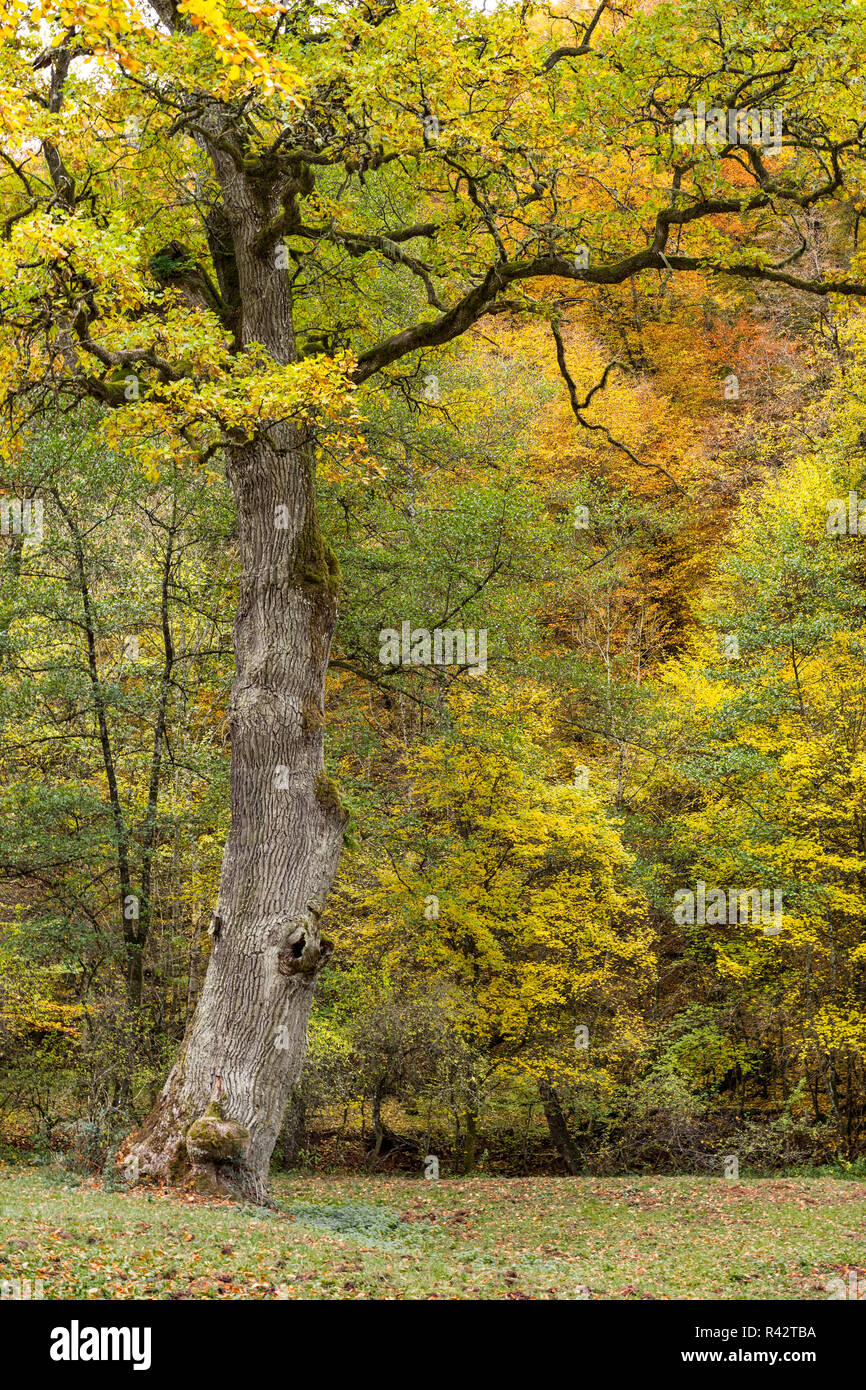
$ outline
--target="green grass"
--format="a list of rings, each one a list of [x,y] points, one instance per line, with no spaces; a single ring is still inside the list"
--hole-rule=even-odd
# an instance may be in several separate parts
[[[821,1177],[731,1181],[702,1178],[614,1178],[443,1179],[433,1182],[402,1177],[274,1178],[273,1191],[281,1212],[187,1198],[142,1188],[110,1193],[96,1183],[78,1183],[54,1169],[0,1168],[0,1279],[42,1279],[45,1298],[261,1298],[433,1298],[768,1299],[827,1300],[826,1281],[857,1267],[866,1280],[866,1183]]]

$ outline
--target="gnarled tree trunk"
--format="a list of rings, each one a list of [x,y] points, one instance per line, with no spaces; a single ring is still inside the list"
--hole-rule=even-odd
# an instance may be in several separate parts
[[[241,581],[234,640],[237,668],[231,696],[231,828],[224,854],[218,903],[212,925],[213,948],[201,995],[179,1056],[148,1119],[120,1153],[127,1166],[137,1158],[139,1173],[175,1180],[192,1178],[201,1189],[233,1191],[257,1202],[266,1200],[268,1167],[292,1086],[299,1078],[305,1051],[307,1022],[316,976],[329,950],[319,932],[319,920],[337,868],[346,816],[323,769],[324,682],[337,608],[337,562],[322,540],[316,517],[312,439],[297,423],[272,422],[251,442],[235,447],[229,455],[228,476],[237,502]],[[295,359],[287,275],[274,268],[274,247],[262,245],[261,229],[279,213],[279,190],[269,198],[216,156],[233,243],[241,298],[242,342],[262,342],[278,362]]]
[[[300,439],[282,451],[260,445],[236,452],[230,468],[238,505],[242,579],[235,638],[237,669],[231,697],[231,829],[224,855],[211,958],[196,1011],[179,1057],[147,1122],[127,1146],[126,1157],[137,1156],[141,1172],[177,1180],[193,1168],[204,1186],[234,1189],[260,1202],[265,1197],[268,1166],[292,1085],[300,1075],[314,981],[328,949],[319,934],[319,920],[338,864],[345,816],[323,769],[323,708],[325,675],[336,610],[336,582],[316,525],[311,464]],[[248,1132],[237,1139],[241,1154],[192,1162],[185,1146],[185,1131],[216,1100],[225,1118]],[[293,526],[282,530],[275,525],[276,507],[288,505]]]

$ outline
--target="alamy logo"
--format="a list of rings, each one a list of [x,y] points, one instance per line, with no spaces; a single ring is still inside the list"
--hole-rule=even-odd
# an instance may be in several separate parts
[[[838,498],[830,499],[827,503],[828,518],[826,524],[826,534],[831,536],[846,535],[866,535],[866,501],[860,501],[857,492],[853,490],[849,492],[847,500]]]
[[[14,1278],[0,1280],[0,1301],[11,1301],[42,1300],[44,1296],[44,1287],[42,1279],[32,1281],[28,1278]]]
[[[843,1300],[866,1301],[866,1275],[859,1277],[863,1272],[855,1269],[849,1269],[847,1284],[841,1277],[828,1280],[824,1286],[829,1295],[831,1300]]]
[[[403,622],[399,632],[395,629],[382,629],[379,634],[380,648],[379,661],[386,666],[428,665],[469,667],[470,674],[483,674],[487,668],[487,630],[443,630],[411,629],[410,622]]]
[[[781,154],[783,116],[781,110],[724,108],[713,106],[707,109],[705,101],[698,101],[696,112],[689,108],[681,108],[674,115],[674,142],[680,144],[704,144],[713,147],[741,144],[758,145],[771,155]]]
[[[727,892],[719,888],[707,888],[705,882],[699,881],[696,886],[696,893],[689,890],[677,890],[674,895],[674,922],[680,925],[692,924],[711,925],[746,923],[751,919],[752,924],[764,924],[764,935],[777,935],[782,929],[783,900],[781,891],[772,889],[772,909],[771,904],[771,889],[732,889]]]
[[[25,536],[26,541],[35,543],[43,541],[43,503],[41,499],[17,499],[1,498],[0,503],[0,534],[5,535]]]
[[[98,1327],[87,1326],[80,1328],[78,1320],[72,1320],[69,1327],[55,1327],[51,1333],[50,1358],[55,1361],[132,1361],[134,1370],[148,1370],[151,1364],[151,1329],[135,1327]]]

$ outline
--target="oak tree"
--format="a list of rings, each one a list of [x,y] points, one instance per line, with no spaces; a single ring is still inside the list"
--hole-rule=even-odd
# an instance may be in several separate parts
[[[316,519],[317,462],[341,450],[349,467],[363,467],[355,414],[372,388],[423,397],[434,352],[495,315],[543,314],[556,330],[556,354],[576,420],[588,428],[591,399],[576,392],[558,321],[595,287],[690,273],[763,282],[822,297],[866,292],[856,250],[835,272],[810,274],[809,247],[822,211],[858,201],[865,129],[853,77],[863,63],[866,23],[842,1],[751,5],[744,14],[697,2],[632,15],[603,1],[592,14],[505,3],[486,15],[459,0],[323,0],[40,0],[0,5],[0,187],[0,363],[9,453],[28,418],[97,401],[105,434],[154,477],[168,456],[204,473],[223,463],[236,505],[240,574],[231,701],[231,829],[225,849],[208,975],[180,1054],[150,1117],[126,1147],[144,1172],[235,1190],[261,1202],[287,1096],[301,1066],[313,985],[329,950],[320,927],[340,855],[346,812],[324,770],[324,689],[341,575]],[[753,124],[725,123],[726,136],[683,143],[677,111],[705,108],[783,112],[781,143],[770,150]]]

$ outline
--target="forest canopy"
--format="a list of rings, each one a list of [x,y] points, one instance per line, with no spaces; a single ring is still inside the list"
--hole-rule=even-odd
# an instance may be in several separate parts
[[[429,1152],[456,1171],[714,1171],[732,1150],[768,1172],[792,1163],[861,1162],[866,1144],[866,496],[865,16],[859,3],[621,4],[199,0],[1,0],[0,52],[0,1131],[8,1143],[264,1201],[270,1163],[420,1168]]]

